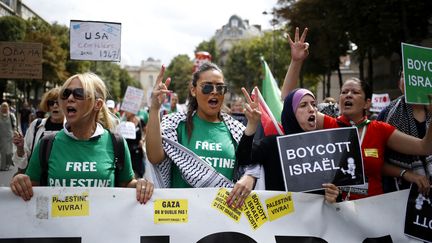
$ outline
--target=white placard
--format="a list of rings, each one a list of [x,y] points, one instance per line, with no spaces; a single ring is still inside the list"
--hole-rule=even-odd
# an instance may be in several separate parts
[[[136,128],[134,123],[132,122],[126,121],[122,121],[117,127],[117,132],[122,135],[125,139],[136,139]]]
[[[388,93],[380,94],[374,94],[376,93],[372,94],[372,105],[370,109],[371,112],[380,112],[386,107],[390,104],[390,98]]]
[[[107,61],[121,61],[121,23],[90,21],[70,20],[70,58],[73,60],[84,60]]]
[[[140,89],[130,86],[128,86],[122,103],[121,106],[121,110],[130,112],[134,114],[137,114],[140,108],[144,95],[144,91]]]

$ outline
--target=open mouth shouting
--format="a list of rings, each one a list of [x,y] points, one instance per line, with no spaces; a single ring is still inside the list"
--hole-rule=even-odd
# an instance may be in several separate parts
[[[308,122],[309,126],[314,127],[315,127],[316,123],[316,117],[315,115],[311,115],[310,117],[309,115]]]
[[[351,101],[345,101],[344,104],[345,108],[351,108],[353,106],[353,102]]]
[[[216,98],[212,98],[208,100],[209,107],[213,109],[214,109],[218,108],[219,100]]]

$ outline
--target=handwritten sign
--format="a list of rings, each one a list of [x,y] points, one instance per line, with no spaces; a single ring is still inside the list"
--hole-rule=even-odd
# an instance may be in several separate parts
[[[42,58],[43,54],[42,49],[42,43],[12,42],[0,42],[0,78],[11,79],[42,79]]]
[[[121,23],[90,21],[70,20],[70,58],[74,60],[84,60],[107,61],[121,61]]]
[[[123,121],[117,126],[117,132],[122,135],[125,139],[136,139],[136,128],[134,123],[133,122]]]
[[[127,111],[132,113],[137,114],[140,108],[144,94],[144,91],[140,89],[130,86],[128,86],[126,91],[125,94],[124,99],[121,105],[121,110],[123,111]]]

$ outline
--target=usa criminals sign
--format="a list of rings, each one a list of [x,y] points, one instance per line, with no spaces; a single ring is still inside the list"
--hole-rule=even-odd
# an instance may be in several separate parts
[[[70,20],[70,58],[73,60],[83,60],[106,61],[115,61],[119,62],[121,59],[121,23],[90,21]]]
[[[332,183],[338,186],[347,186],[364,184],[364,174],[362,158],[360,146],[358,138],[357,128],[346,128],[330,129],[277,137],[278,149],[281,160],[286,190],[296,192],[310,191],[322,188],[322,183]]]

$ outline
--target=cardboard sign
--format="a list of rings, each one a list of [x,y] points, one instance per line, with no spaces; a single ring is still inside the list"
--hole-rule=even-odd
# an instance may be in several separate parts
[[[330,129],[276,137],[283,170],[286,191],[299,192],[321,189],[323,183],[332,183],[338,186],[347,186],[364,184],[364,170],[362,156],[358,137],[357,128],[353,127],[344,128]]]
[[[121,23],[91,21],[71,20],[70,23],[70,58],[73,60],[83,60],[106,61],[121,61]]]
[[[42,59],[43,55],[41,43],[13,42],[0,42],[0,78],[9,79],[42,79]]]
[[[371,112],[380,112],[386,107],[390,104],[390,97],[388,93],[380,94],[374,94],[376,93],[372,94],[372,105],[370,109]]]
[[[404,74],[405,90],[405,95],[406,103],[415,104],[430,104],[429,95],[432,94],[432,48],[423,47],[402,43],[402,57]]]

